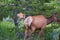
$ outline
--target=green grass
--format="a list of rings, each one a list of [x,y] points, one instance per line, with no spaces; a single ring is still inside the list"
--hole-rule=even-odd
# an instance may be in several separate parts
[[[16,35],[15,26],[13,22],[6,21],[2,21],[1,23],[0,21],[0,40],[19,40],[23,40],[24,36],[24,28],[23,21],[20,21],[19,24],[19,29],[20,35],[19,39],[18,39]],[[48,25],[47,25],[44,31],[45,33],[45,40],[58,40],[58,36],[60,32],[60,24],[58,23],[52,23]],[[37,35],[36,31],[35,33],[32,37],[32,40],[35,40],[37,36]],[[40,36],[39,40],[42,40]],[[54,38],[54,36],[55,36],[55,37]]]

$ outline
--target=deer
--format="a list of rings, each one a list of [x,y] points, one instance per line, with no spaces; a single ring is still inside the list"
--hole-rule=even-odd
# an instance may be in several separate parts
[[[20,20],[22,18],[24,19],[24,28],[25,28],[25,35],[24,35],[24,40],[26,40],[26,39],[28,35],[30,36],[33,33],[38,29],[40,30],[38,34],[38,38],[40,33],[41,34],[44,35],[44,29],[45,29],[46,25],[50,24],[51,23],[55,21],[57,21],[57,13],[52,13],[52,15],[48,18],[43,15],[29,16],[27,17],[25,16],[25,14],[22,13],[17,14],[17,16]],[[30,32],[27,31],[30,29]],[[30,33],[28,34],[28,33]],[[25,17],[26,17],[26,18]],[[38,40],[38,39],[37,40]]]

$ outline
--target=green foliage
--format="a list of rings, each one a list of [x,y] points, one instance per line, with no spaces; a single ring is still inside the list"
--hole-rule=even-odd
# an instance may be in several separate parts
[[[8,15],[13,16],[15,15],[13,11],[17,9],[18,10],[21,12],[26,13],[24,14],[31,15],[29,14],[34,15],[38,15],[42,14],[46,16],[47,17],[51,17],[49,16],[53,13],[51,12],[57,12],[58,14],[59,19],[60,17],[60,2],[56,0],[29,0],[31,1],[27,0],[17,0],[19,1],[13,0],[0,0],[0,20],[4,19],[3,18],[3,17],[7,17]],[[13,22],[6,21],[2,21],[1,23],[0,21],[0,40],[18,40],[16,36],[15,26]],[[48,25],[47,25],[44,31],[45,31],[45,40],[58,40],[58,36],[60,31],[60,24],[58,23],[54,24],[56,23],[52,23]],[[21,33],[24,32],[24,26],[23,21],[22,19],[19,23],[19,30]],[[18,6],[11,6],[7,4],[16,4],[17,2]],[[35,34],[34,33],[33,39],[35,40],[37,35]],[[23,38],[21,39],[20,37],[20,40],[23,40]],[[5,5],[6,5],[6,6],[5,7]],[[28,8],[27,9],[27,7],[28,7]],[[36,36],[35,37],[35,35],[36,35]]]
[[[16,32],[14,23],[12,22],[7,21],[4,21],[0,22],[0,40],[18,40],[17,35],[16,37]],[[19,23],[21,24],[19,27],[19,31],[22,32],[23,32],[23,24]],[[21,22],[22,22],[22,21],[21,20]],[[21,39],[21,38],[20,37],[20,39]]]
[[[0,23],[0,40],[15,40],[16,34],[15,36],[14,24],[12,22],[8,22],[4,21]],[[13,35],[13,36],[12,37],[12,35]]]
[[[9,14],[11,16],[15,15],[13,11],[16,10],[16,9],[19,10],[19,11],[29,15],[31,14],[31,15],[39,15],[40,14],[46,15],[47,17],[51,15],[52,12],[58,12],[58,16],[60,17],[59,15],[60,15],[60,11],[59,10],[60,10],[60,2],[56,0],[44,0],[43,2],[42,0],[30,0],[29,2],[28,0],[18,0],[17,2],[16,0],[0,0],[0,5],[6,5],[6,6],[0,6],[0,15],[1,17],[0,18],[1,21],[3,17],[7,17]],[[16,4],[16,3],[18,4],[18,6],[9,6],[8,4]],[[29,8],[30,5],[30,8]],[[28,8],[27,7],[28,7]],[[28,10],[27,10],[28,9]]]
[[[3,21],[1,22],[0,23],[0,40],[18,40],[17,36],[16,35],[15,27],[14,23],[10,21],[11,22],[7,21]],[[48,25],[47,25],[44,31],[45,35],[45,40],[58,40],[58,38],[60,31],[60,24],[56,23],[52,23]],[[24,33],[24,27],[23,20],[20,20],[19,25],[19,32]],[[32,40],[34,39],[35,40],[37,35],[36,31],[32,37]],[[20,33],[20,40],[23,40],[24,34],[22,38]],[[41,38],[42,37],[38,38],[41,39]]]

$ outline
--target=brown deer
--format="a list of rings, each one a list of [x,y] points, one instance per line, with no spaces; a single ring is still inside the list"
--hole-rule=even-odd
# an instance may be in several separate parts
[[[24,18],[24,22],[25,32],[24,40],[26,40],[27,34],[30,27],[30,30],[29,35],[30,35],[35,32],[36,29],[40,29],[40,31],[38,35],[39,38],[39,34],[45,35],[44,34],[44,32],[43,31],[47,24],[49,24],[54,21],[57,21],[57,17],[56,13],[53,13],[51,17],[47,18],[43,15],[31,16],[30,16],[26,18],[25,19],[25,15],[22,15],[18,16],[17,14],[17,16],[21,18],[21,17],[19,16],[23,16],[22,18]],[[20,13],[19,12],[19,14],[20,14]]]

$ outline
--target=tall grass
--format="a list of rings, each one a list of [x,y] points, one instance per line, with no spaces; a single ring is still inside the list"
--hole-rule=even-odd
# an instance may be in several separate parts
[[[0,40],[23,40],[24,36],[24,28],[23,21],[20,21],[19,24],[19,30],[20,31],[19,35],[20,33],[19,37],[20,35],[19,39],[16,37],[15,26],[13,22],[6,21],[2,21],[1,23],[0,21]],[[60,30],[60,24],[56,23],[57,24],[54,23],[50,23],[52,24],[47,25],[44,31],[45,33],[45,40],[58,40],[58,38]],[[35,40],[37,36],[37,33],[36,33],[31,37],[33,37],[32,40]],[[39,40],[41,40],[40,38]]]

